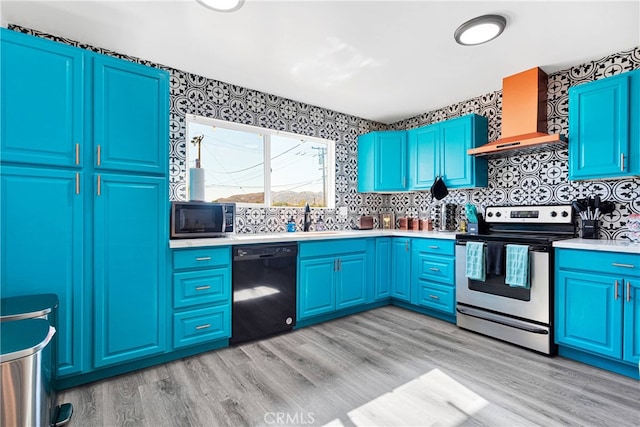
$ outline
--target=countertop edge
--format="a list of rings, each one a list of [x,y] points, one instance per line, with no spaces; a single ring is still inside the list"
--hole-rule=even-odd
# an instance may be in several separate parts
[[[174,239],[169,241],[169,248],[174,249],[236,245],[268,243],[299,242],[353,238],[392,237],[429,238],[435,239],[454,240],[457,232],[423,231],[401,230],[385,230],[376,229],[372,230],[353,230],[318,232],[311,232],[248,234],[235,234],[228,237],[192,239]]]
[[[601,251],[627,253],[640,255],[640,244],[636,244],[626,240],[607,240],[599,239],[601,240],[589,239],[576,238],[570,239],[556,241],[552,244],[554,248],[579,249]]]

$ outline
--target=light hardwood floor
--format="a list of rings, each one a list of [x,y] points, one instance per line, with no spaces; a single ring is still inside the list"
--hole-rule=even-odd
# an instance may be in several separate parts
[[[435,425],[442,426],[528,426],[533,425],[640,426],[640,381],[558,357],[550,358],[495,340],[460,329],[454,325],[395,307],[384,307],[260,341],[211,352],[61,392],[61,401],[73,403],[75,413],[69,426],[280,426],[284,425],[381,426]]]

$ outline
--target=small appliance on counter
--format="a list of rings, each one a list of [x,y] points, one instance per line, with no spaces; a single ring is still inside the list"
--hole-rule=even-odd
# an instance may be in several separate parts
[[[368,216],[362,215],[359,220],[359,229],[362,230],[369,230],[373,229],[374,225],[374,221],[372,216]]]
[[[170,239],[189,238],[201,238],[224,237],[234,232],[235,216],[235,203],[225,203],[203,202],[192,201],[188,202],[178,201],[171,202],[170,223]]]
[[[380,215],[379,222],[381,230],[382,229],[394,229],[395,227],[395,218],[393,213],[383,213],[381,214]]]

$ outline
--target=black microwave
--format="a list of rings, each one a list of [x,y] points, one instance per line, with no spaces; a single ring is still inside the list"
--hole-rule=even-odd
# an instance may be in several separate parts
[[[170,227],[170,239],[191,238],[201,238],[222,237],[234,232],[235,216],[235,203],[222,203],[190,201],[186,202],[180,201],[173,201],[171,204]]]

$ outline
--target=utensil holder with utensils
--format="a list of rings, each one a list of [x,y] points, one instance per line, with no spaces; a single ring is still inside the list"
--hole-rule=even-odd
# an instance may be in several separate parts
[[[581,229],[581,237],[585,239],[599,239],[599,219],[585,220],[583,218]]]

